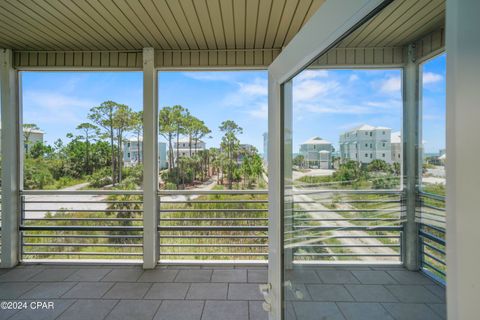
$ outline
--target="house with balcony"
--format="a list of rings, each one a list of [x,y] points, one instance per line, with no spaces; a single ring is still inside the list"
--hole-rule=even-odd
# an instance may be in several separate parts
[[[319,137],[312,137],[306,141],[301,144],[299,152],[304,158],[305,163],[307,168],[326,169],[331,169],[333,164],[332,163],[332,154],[334,151],[333,145],[330,142]]]
[[[205,150],[206,146],[205,142],[200,140],[197,141],[193,140],[191,141],[187,139],[181,139],[178,141],[174,141],[173,146],[174,157],[176,158],[178,153],[179,157],[186,156],[192,156],[196,155],[199,151],[201,151]]]
[[[366,165],[374,160],[382,160],[388,163],[392,163],[391,129],[386,127],[376,127],[365,124],[352,129],[341,134],[339,138],[341,161],[353,160]]]
[[[480,91],[479,0],[391,0],[152,1],[84,1],[6,0],[0,2],[1,194],[0,319],[171,319],[232,320],[265,319],[274,320],[345,319],[479,319],[480,278],[478,274],[480,233],[478,160],[480,151],[471,135],[478,130]],[[26,190],[21,182],[26,176],[21,164],[25,143],[22,131],[22,78],[27,72],[141,72],[143,139],[143,171],[141,188],[131,190],[116,188],[101,190]],[[268,76],[268,190],[228,189],[160,190],[158,115],[163,92],[158,87],[158,76],[169,71],[267,70]],[[341,185],[326,189],[295,184],[292,160],[293,132],[299,128],[293,110],[294,105],[326,88],[305,89],[300,98],[292,95],[296,76],[307,70],[347,69],[388,69],[402,70],[385,91],[401,90],[403,157],[402,187],[395,189],[344,189]],[[422,137],[422,63],[446,52],[446,86],[447,150],[445,195],[433,194],[419,187],[419,161]],[[393,161],[390,129],[365,125],[343,134],[340,139],[340,157],[368,163],[374,159]],[[333,105],[302,105],[320,114],[348,114],[353,117],[366,111],[364,106],[345,106],[341,95]],[[188,142],[182,141],[173,147],[182,157],[190,154]],[[55,103],[49,98],[50,117],[57,116]],[[343,83],[331,83],[332,92]],[[59,104],[72,99],[56,99]],[[191,148],[201,151],[206,145]]]

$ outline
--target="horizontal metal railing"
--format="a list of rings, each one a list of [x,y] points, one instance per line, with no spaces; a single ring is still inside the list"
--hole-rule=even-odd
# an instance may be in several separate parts
[[[445,198],[444,196],[419,191],[417,198],[417,204],[416,217],[419,224],[419,250],[421,265],[421,269],[428,275],[439,281],[444,283],[446,278],[446,256],[445,225],[446,221]]]
[[[401,241],[404,217],[404,209],[402,192],[395,190],[342,190],[298,189],[294,188],[287,193],[286,210],[291,212],[285,216],[285,247],[291,250],[292,260],[298,263],[331,260],[354,261],[401,261]]]
[[[179,191],[169,190],[159,192],[159,218],[160,260],[266,260],[268,253],[268,199],[266,190],[215,190],[193,191],[185,190]]]
[[[20,228],[21,256],[22,260],[81,259],[142,259],[143,251],[143,204],[141,191],[100,190],[96,191],[58,191],[40,190],[38,191],[23,191],[21,195],[22,212]]]
[[[22,210],[21,225],[21,255],[23,260],[54,259],[113,259],[141,259],[143,252],[143,204],[141,191],[103,190],[99,191],[24,191],[21,195]],[[285,249],[292,248],[292,259],[298,263],[329,260],[346,260],[353,261],[366,260],[399,261],[401,256],[402,225],[404,212],[402,192],[389,190],[295,190],[285,198],[292,200],[292,210],[285,212]],[[268,255],[268,195],[266,190],[170,190],[158,192],[159,210],[159,234],[160,260],[266,260]]]

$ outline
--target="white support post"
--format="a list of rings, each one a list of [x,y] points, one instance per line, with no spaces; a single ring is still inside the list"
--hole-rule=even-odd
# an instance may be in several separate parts
[[[479,319],[480,311],[480,279],[479,275],[480,257],[479,245],[480,241],[480,172],[479,168],[480,150],[479,142],[480,96],[480,20],[478,16],[480,11],[480,0],[447,0],[446,17],[446,36],[447,68],[446,76],[447,92],[446,117],[447,124],[446,155],[446,207],[447,225],[446,229],[447,251],[447,311],[448,319]]]
[[[292,120],[293,114],[293,103],[292,80],[291,80],[284,83],[282,89],[282,99],[283,127],[280,129],[283,130],[283,162],[283,179],[284,183],[283,198],[282,200],[284,208],[283,213],[283,228],[282,232],[286,235],[293,236],[294,212],[293,181],[292,173],[293,159],[293,135],[292,128],[293,124]],[[293,248],[284,248],[283,251],[284,269],[289,270],[293,269]],[[288,243],[288,239],[283,241]],[[294,241],[289,242],[294,244]]]
[[[283,278],[282,261],[283,239],[283,191],[282,187],[283,171],[283,121],[282,92],[281,85],[269,74],[269,90],[268,88],[269,110],[268,114],[269,124],[268,129],[269,133],[268,150],[268,174],[269,182],[268,186],[269,192],[269,229],[268,233],[269,249],[269,264],[268,281],[270,286],[268,303],[270,304],[269,320],[276,320],[281,319],[282,311],[282,296],[283,292],[282,287]]]
[[[404,177],[406,220],[404,227],[403,243],[404,247],[403,256],[405,267],[409,270],[415,271],[419,269],[418,225],[415,220],[416,202],[416,197],[418,182],[419,163],[421,148],[421,144],[419,139],[420,93],[420,83],[419,66],[415,58],[415,47],[411,44],[407,49],[407,62],[403,70],[403,115],[403,141]]]
[[[154,62],[154,48],[143,48],[143,121],[144,127],[143,138],[144,146],[143,150],[144,156],[143,195],[143,203],[144,207],[143,218],[144,229],[143,236],[144,245],[143,264],[144,269],[153,269],[157,265],[159,258],[159,240],[157,227],[159,219],[158,184],[158,108],[157,104],[158,98],[157,75]]]
[[[19,140],[20,134],[19,77],[18,73],[13,67],[13,54],[11,50],[7,49],[1,49],[0,54],[1,68],[0,72],[1,98],[1,148],[2,170],[1,174],[2,180],[2,193],[1,206],[2,210],[1,267],[6,268],[14,267],[18,263],[19,241],[19,195],[20,181],[19,177],[21,164],[20,157]]]

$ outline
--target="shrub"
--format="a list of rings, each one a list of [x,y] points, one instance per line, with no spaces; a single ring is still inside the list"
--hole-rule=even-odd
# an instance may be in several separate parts
[[[25,189],[44,189],[45,187],[54,183],[54,180],[52,175],[46,166],[42,165],[38,160],[30,159],[26,159],[24,169],[24,185]]]
[[[99,188],[113,183],[112,182],[111,173],[109,168],[104,168],[94,172],[89,178],[88,181],[89,181],[91,186],[95,188]]]

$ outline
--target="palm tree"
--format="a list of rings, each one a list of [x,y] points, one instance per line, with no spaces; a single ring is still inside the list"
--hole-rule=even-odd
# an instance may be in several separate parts
[[[239,126],[232,120],[227,120],[222,122],[219,128],[225,134],[222,138],[221,146],[223,151],[226,152],[227,160],[227,171],[228,185],[229,189],[232,189],[233,180],[234,168],[236,164],[240,142],[236,135],[243,133],[243,129]]]
[[[116,168],[115,147],[114,140],[115,138],[114,115],[119,105],[118,103],[111,101],[105,101],[99,106],[94,107],[90,109],[90,113],[88,114],[88,118],[92,121],[98,126],[104,130],[104,135],[110,139],[111,165],[112,182],[114,186],[116,182]]]
[[[86,174],[91,174],[93,170],[92,169],[90,165],[90,141],[96,137],[99,133],[99,128],[96,126],[90,123],[80,123],[75,129],[83,131],[83,136],[79,136],[80,139],[84,139],[86,147],[85,152],[86,150],[85,159],[85,165],[84,169]]]
[[[172,172],[173,164],[173,146],[172,142],[174,137],[175,131],[173,116],[173,112],[172,107],[166,106],[160,110],[159,115],[159,132],[168,142],[169,147],[168,158],[168,168],[170,173]]]

